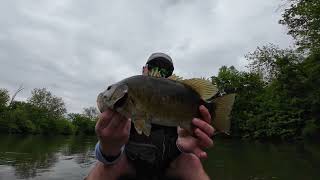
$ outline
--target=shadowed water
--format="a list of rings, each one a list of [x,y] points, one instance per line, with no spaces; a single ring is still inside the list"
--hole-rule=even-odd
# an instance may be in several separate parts
[[[315,144],[307,144],[303,143],[293,144],[283,144],[261,143],[224,140],[216,140],[215,147],[209,151],[209,158],[203,162],[206,170],[212,179],[227,180],[310,180],[320,179],[320,146]],[[17,179],[47,179],[51,180],[60,179],[83,179],[88,173],[94,165],[95,161],[93,153],[94,146],[97,140],[96,137],[92,137],[86,136],[82,137],[78,136],[54,136],[50,137],[44,136],[29,136],[7,135],[0,135],[0,180]]]

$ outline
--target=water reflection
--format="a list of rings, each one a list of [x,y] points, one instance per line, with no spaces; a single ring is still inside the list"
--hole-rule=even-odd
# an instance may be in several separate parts
[[[204,167],[212,179],[231,180],[296,180],[294,179],[315,180],[320,178],[320,145],[307,143],[289,144],[282,144],[220,140],[216,140],[216,144],[214,148],[209,151],[209,159],[204,161]],[[6,135],[0,135],[0,179],[81,179],[86,176],[96,161],[93,155],[93,150],[97,140],[96,137],[62,136],[28,136]]]
[[[297,149],[297,144],[276,144],[270,143],[248,142],[231,141],[225,140],[223,141],[218,141],[214,149],[209,152],[210,159],[205,161],[204,164],[210,176],[216,179],[230,180],[233,179],[256,180],[277,180],[281,179],[286,180],[291,179],[289,180],[302,179],[307,180],[319,179],[320,175],[319,168],[320,170],[320,145],[308,144],[303,143],[303,151]]]
[[[4,165],[13,167],[16,178],[27,179],[36,177],[39,173],[43,173],[52,170],[55,165],[58,161],[67,161],[73,160],[84,168],[90,166],[94,161],[92,151],[95,144],[96,139],[95,137],[61,136],[33,136],[1,135],[0,138],[1,145],[0,148],[0,165]]]

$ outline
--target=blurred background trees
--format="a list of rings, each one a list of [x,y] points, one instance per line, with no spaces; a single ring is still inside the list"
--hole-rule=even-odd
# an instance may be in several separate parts
[[[233,67],[224,67],[220,68],[218,75],[211,78],[213,83],[218,85],[221,92],[236,92],[237,96],[232,114],[232,134],[236,136],[264,139],[286,139],[309,138],[320,138],[320,1],[316,0],[289,0],[289,7],[285,10],[279,23],[287,26],[289,35],[293,37],[295,41],[296,47],[291,49],[280,49],[277,45],[270,44],[257,48],[254,52],[249,53],[245,56],[248,61],[249,72],[239,72]]]
[[[67,114],[66,108],[63,99],[52,94],[51,92],[44,88],[40,89],[37,88],[32,90],[31,95],[27,102],[19,101],[13,101],[9,107],[10,96],[8,90],[4,89],[0,89],[0,132],[2,133],[47,134],[62,134],[66,135],[71,134],[94,134],[95,124],[97,120],[98,112],[94,107],[85,108],[84,113],[80,114],[79,113]]]

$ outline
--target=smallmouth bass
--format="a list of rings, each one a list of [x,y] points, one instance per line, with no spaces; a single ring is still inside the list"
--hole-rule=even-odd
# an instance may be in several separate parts
[[[183,80],[174,76],[167,78],[168,79],[142,75],[137,75],[125,79],[110,86],[104,91],[97,96],[97,104],[100,111],[102,112],[109,108],[113,109],[126,117],[131,119],[137,132],[140,134],[150,135],[152,124],[156,124],[164,126],[180,127],[191,132],[192,128],[192,124],[191,122],[194,117],[200,117],[199,106],[204,105],[209,111],[213,120],[213,127],[220,132],[227,133],[228,135],[230,128],[230,120],[229,116],[231,112],[235,97],[235,94],[230,94],[222,96],[217,96],[218,90],[211,82],[203,79],[196,78]]]

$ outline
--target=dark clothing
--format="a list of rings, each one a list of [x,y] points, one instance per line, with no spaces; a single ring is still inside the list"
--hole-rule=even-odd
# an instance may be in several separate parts
[[[117,179],[120,180],[144,180],[142,179],[137,177],[127,176],[123,176]],[[177,178],[163,177],[163,178],[158,179],[160,180],[181,180]],[[154,179],[150,179],[146,178],[144,179],[152,180]]]
[[[142,135],[138,134],[135,129],[133,123],[132,125],[129,142],[125,148],[125,152],[129,160],[133,165],[136,169],[137,177],[139,179],[164,179],[164,174],[166,169],[170,164],[180,153],[180,152],[176,146],[176,141],[178,137],[176,127],[168,127],[156,125],[152,124],[151,135],[148,137],[142,134]]]

